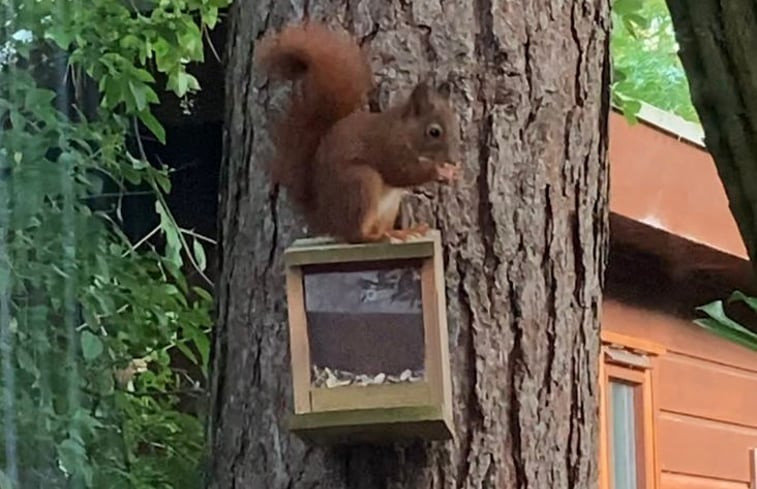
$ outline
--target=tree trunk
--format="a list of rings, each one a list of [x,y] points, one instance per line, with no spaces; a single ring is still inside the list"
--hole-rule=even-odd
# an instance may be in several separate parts
[[[221,276],[218,287],[219,315],[214,346],[211,439],[211,488],[316,488],[593,488],[597,483],[599,314],[608,238],[607,118],[608,114],[609,30],[608,0],[520,2],[483,0],[407,1],[372,0],[260,2],[238,0],[232,10],[228,46],[225,154],[222,187]],[[264,168],[271,150],[266,131],[269,112],[279,106],[281,91],[272,91],[251,65],[254,43],[266,30],[303,15],[341,23],[370,45],[380,87],[373,105],[382,106],[407,94],[413,83],[428,72],[451,83],[466,145],[463,182],[450,187],[430,186],[403,206],[405,218],[426,220],[443,232],[457,442],[326,448],[304,444],[286,430],[285,419],[292,412],[282,250],[304,232],[283,193],[269,185]]]
[[[731,211],[736,221],[753,265],[757,271],[757,59],[757,8],[753,0],[667,0],[680,48],[680,57],[689,82],[693,102],[704,129],[706,146],[712,155],[729,200]]]

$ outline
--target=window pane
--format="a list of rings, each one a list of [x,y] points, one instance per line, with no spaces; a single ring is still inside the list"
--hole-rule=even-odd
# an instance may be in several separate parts
[[[612,406],[611,435],[612,445],[613,489],[638,489],[637,478],[635,408],[634,396],[635,390],[633,386],[625,383],[611,382],[611,398]]]

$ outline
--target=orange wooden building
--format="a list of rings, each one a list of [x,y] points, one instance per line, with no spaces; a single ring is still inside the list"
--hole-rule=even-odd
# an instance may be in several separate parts
[[[703,146],[700,128],[646,105],[640,115],[640,123],[632,126],[619,114],[612,113],[610,130],[611,202],[611,248],[602,321],[603,348],[600,366],[602,406],[601,414],[600,489],[757,489],[757,353],[708,333],[693,323],[697,306],[726,297],[735,289],[754,293],[751,269],[714,164]]]

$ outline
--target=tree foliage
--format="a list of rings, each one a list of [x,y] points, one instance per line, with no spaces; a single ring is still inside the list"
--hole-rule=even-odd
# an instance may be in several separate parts
[[[747,328],[730,317],[726,311],[726,305],[732,303],[741,303],[747,306],[753,313],[757,313],[757,298],[746,295],[739,291],[735,291],[728,299],[725,303],[721,299],[697,308],[708,317],[694,321],[699,325],[717,335],[751,349],[757,351],[757,332]]]
[[[198,472],[203,446],[203,424],[196,414],[180,411],[178,393],[197,388],[198,379],[172,367],[171,354],[177,349],[205,372],[212,301],[206,290],[189,285],[182,269],[186,260],[202,271],[205,261],[202,237],[177,226],[164,199],[172,184],[166,168],[154,168],[139,149],[130,149],[129,140],[139,120],[161,141],[165,132],[149,108],[158,102],[156,74],[180,97],[200,87],[186,69],[187,63],[203,59],[203,30],[212,27],[228,0],[155,0],[136,3],[124,0],[13,0],[2,4],[0,58],[0,381],[2,408],[0,426],[0,489],[43,487],[174,488],[200,487]],[[151,235],[162,235],[165,246],[157,250],[147,238],[133,244],[122,232],[121,200],[134,184],[148,187],[161,222]],[[93,82],[99,98],[96,110],[86,113],[82,87]]]
[[[611,45],[614,69],[613,83],[612,87],[614,104],[620,108],[628,118],[633,120],[643,102],[673,113],[689,121],[698,122],[698,118],[692,103],[687,79],[678,55],[678,46],[673,29],[671,17],[664,0],[614,0],[613,5],[613,28]]]

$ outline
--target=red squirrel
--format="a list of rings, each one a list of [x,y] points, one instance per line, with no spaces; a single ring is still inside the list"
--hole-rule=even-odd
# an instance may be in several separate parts
[[[458,176],[457,157],[459,141],[457,121],[448,99],[449,91],[445,88],[432,88],[426,80],[418,83],[404,102],[377,114],[363,109],[372,85],[372,72],[366,56],[357,42],[347,34],[334,31],[319,23],[307,21],[300,24],[293,24],[263,38],[256,47],[255,62],[270,76],[295,82],[287,110],[274,124],[272,132],[275,154],[271,164],[272,180],[286,188],[289,196],[303,214],[312,231],[351,243],[405,240],[412,235],[423,235],[429,227],[423,224],[406,229],[394,229],[401,199],[409,188],[433,181],[449,182]]]

